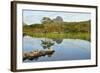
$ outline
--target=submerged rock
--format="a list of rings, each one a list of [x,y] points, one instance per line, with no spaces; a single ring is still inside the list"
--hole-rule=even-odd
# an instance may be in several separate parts
[[[42,56],[53,54],[55,51],[53,50],[49,50],[43,51],[45,50],[42,50],[38,51],[34,51],[26,53],[23,53],[23,60],[27,60],[25,59],[32,60],[38,58]]]

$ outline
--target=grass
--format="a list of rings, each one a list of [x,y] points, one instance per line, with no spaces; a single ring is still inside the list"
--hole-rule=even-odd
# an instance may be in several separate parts
[[[91,37],[90,39],[90,34],[86,32],[82,33],[84,32],[74,32],[60,33],[61,34],[57,33],[45,33],[47,34],[43,33],[36,33],[28,32],[24,32],[24,34],[34,37],[42,38],[42,37],[55,39],[56,38],[60,39],[58,38],[63,39],[80,39],[90,41]]]

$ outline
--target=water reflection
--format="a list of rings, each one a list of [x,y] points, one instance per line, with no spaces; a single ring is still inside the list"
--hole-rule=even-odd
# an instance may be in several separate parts
[[[55,40],[57,44],[61,44],[63,40],[64,39],[53,39],[54,42]]]
[[[28,36],[24,36],[23,39],[23,53],[25,53],[26,53],[26,55],[26,56],[25,58],[25,54],[23,55],[23,61],[26,62],[34,62],[49,61],[53,61],[68,60],[75,60],[90,59],[91,57],[91,43],[88,41],[77,39],[54,39],[36,38]],[[29,54],[27,54],[27,53],[31,53]],[[29,58],[28,60],[26,59]]]
[[[50,40],[41,40],[42,43],[41,44],[44,49],[47,49],[45,48],[50,49],[50,47],[54,45],[54,42]]]
[[[46,56],[51,57],[55,51],[56,50],[51,49],[51,46],[55,45],[54,44],[54,42],[53,41],[49,39],[44,39],[46,40],[41,40],[41,46],[44,47],[42,48],[47,50],[38,50],[38,49],[34,51],[34,50],[30,52],[24,53],[23,54],[23,61],[27,59],[29,60],[33,60],[37,61],[39,58],[40,57],[48,55]]]

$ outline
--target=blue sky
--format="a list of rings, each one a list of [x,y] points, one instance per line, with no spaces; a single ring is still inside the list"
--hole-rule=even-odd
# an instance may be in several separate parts
[[[90,20],[91,18],[91,14],[90,13],[86,13],[78,12],[79,13],[73,12],[61,12],[57,11],[59,12],[51,11],[42,11],[28,10],[23,10],[23,22],[29,25],[32,24],[37,23],[41,23],[42,18],[44,17],[48,17],[52,19],[57,18],[55,17],[59,16],[63,18],[63,21],[68,22],[76,22]]]

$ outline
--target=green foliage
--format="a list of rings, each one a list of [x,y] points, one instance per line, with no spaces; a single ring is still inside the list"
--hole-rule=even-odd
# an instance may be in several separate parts
[[[40,21],[44,24],[47,24],[52,22],[52,20],[48,17],[42,17],[44,18]]]
[[[81,22],[62,22],[64,21],[60,22],[57,22],[57,19],[56,22],[54,18],[54,20],[49,19],[51,18],[45,17],[44,17],[41,22],[41,24],[35,24],[27,25],[23,25],[23,34],[29,35],[35,37],[40,37],[55,38],[67,38],[78,39],[82,39],[90,41],[92,39],[90,38],[91,32],[91,23],[90,25],[91,21],[90,20]]]

